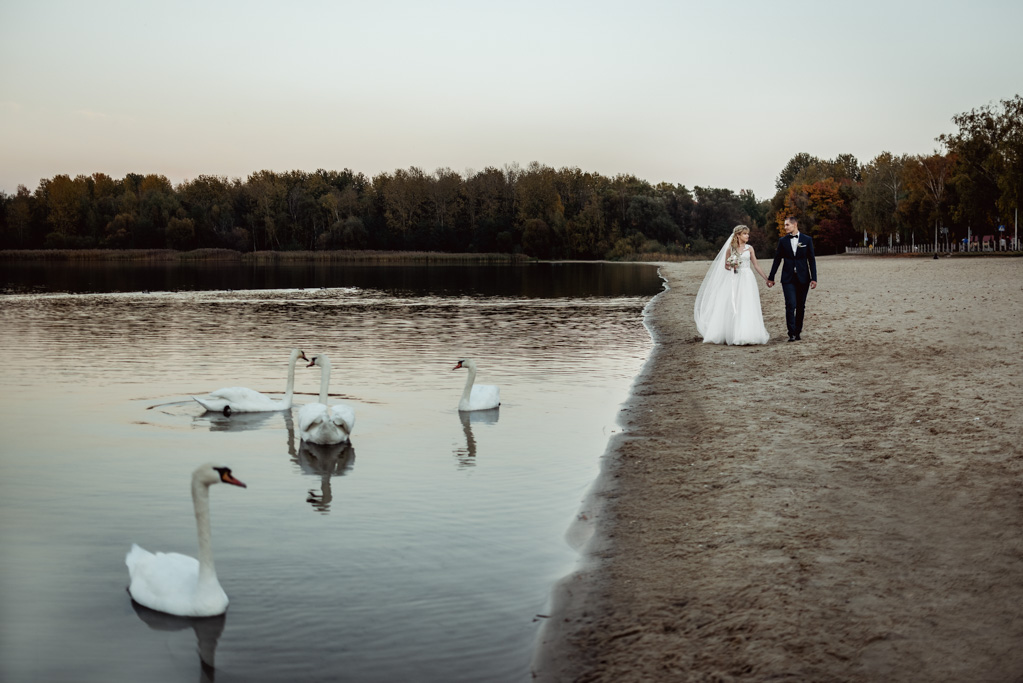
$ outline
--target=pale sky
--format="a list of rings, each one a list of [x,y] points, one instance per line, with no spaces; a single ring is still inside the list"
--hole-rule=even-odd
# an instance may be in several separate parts
[[[34,191],[41,178],[102,172],[120,179],[128,172],[165,174],[174,184],[203,174],[243,178],[254,172],[348,168],[370,176],[416,165],[430,173],[443,166],[460,172],[536,161],[557,168],[568,166],[609,176],[627,172],[647,181],[753,190],[762,199],[773,196],[775,177],[798,151],[826,158],[849,152],[865,163],[882,151],[920,155],[937,149],[936,135],[955,131],[951,116],[1023,93],[1023,3],[1018,0],[837,2],[784,0],[658,1],[653,0],[569,1],[288,0],[116,1],[0,0],[0,189],[12,194],[20,183]]]

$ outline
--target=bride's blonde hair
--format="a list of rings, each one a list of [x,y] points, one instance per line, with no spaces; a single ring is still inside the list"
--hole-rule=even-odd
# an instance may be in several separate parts
[[[738,238],[739,234],[743,232],[749,232],[749,228],[745,225],[738,225],[733,228],[733,232],[731,237],[730,248],[732,254],[737,254],[740,246]]]

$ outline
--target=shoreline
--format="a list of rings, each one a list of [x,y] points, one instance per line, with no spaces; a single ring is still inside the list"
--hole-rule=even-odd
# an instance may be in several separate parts
[[[662,291],[653,296],[642,311],[643,323],[651,337],[652,347],[649,356],[630,386],[627,398],[622,404],[618,420],[621,430],[611,436],[601,457],[601,466],[597,476],[587,491],[577,513],[566,532],[566,543],[579,554],[575,569],[557,582],[552,588],[550,614],[540,630],[530,668],[534,680],[547,681],[573,680],[561,662],[571,630],[563,627],[563,623],[570,620],[568,615],[587,615],[589,604],[594,601],[601,569],[600,558],[608,552],[611,545],[607,529],[614,521],[604,519],[610,515],[610,503],[616,495],[613,470],[618,464],[618,456],[628,435],[626,414],[636,409],[636,389],[653,368],[661,347],[656,323],[655,304],[669,293],[672,284],[662,270],[667,263],[656,263],[663,285]]]
[[[836,256],[819,258],[822,285],[809,296],[803,342],[786,344],[780,291],[759,288],[771,341],[763,347],[732,347],[701,344],[692,321],[692,303],[708,262],[658,264],[668,286],[647,305],[654,348],[621,410],[621,431],[609,442],[601,468],[580,512],[590,528],[573,523],[569,541],[581,552],[577,569],[554,586],[550,616],[540,632],[531,670],[540,681],[758,680],[1017,680],[1023,665],[1023,488],[1023,454],[1014,437],[1023,422],[1023,315],[1023,263],[1014,259],[913,260]]]

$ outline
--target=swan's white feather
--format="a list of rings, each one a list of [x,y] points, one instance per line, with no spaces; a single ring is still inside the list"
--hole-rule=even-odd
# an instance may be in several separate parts
[[[224,482],[242,487],[246,485],[234,478],[228,468],[203,464],[192,473],[191,485],[199,548],[198,559],[178,553],[152,553],[133,543],[125,558],[130,578],[128,590],[134,600],[145,607],[169,614],[187,617],[206,617],[222,614],[228,606],[228,599],[217,578],[213,560],[209,513],[208,488],[214,484]]]
[[[224,412],[225,408],[229,408],[231,413],[256,412],[269,412],[290,410],[292,405],[295,371],[295,365],[299,357],[306,361],[305,353],[298,349],[292,349],[289,359],[287,384],[284,399],[273,399],[258,391],[242,386],[220,388],[201,398],[191,397],[208,411],[215,412]]]
[[[493,385],[481,385],[473,384],[468,402],[464,399],[460,400],[458,409],[461,411],[468,411],[487,410],[499,407],[500,403],[500,387]]]
[[[318,366],[321,370],[321,386],[319,402],[307,404],[300,408],[298,416],[300,437],[303,441],[323,445],[331,445],[349,442],[351,433],[355,424],[355,411],[351,406],[344,404],[328,404],[331,365],[329,359],[323,354],[315,355],[309,366]]]
[[[474,383],[477,373],[477,365],[473,359],[461,359],[453,369],[466,369],[468,374],[462,396],[459,401],[458,408],[459,412],[490,410],[500,406],[500,388],[493,385],[478,385]]]
[[[313,403],[301,406],[298,416],[300,436],[302,440],[316,444],[329,445],[348,442],[355,423],[355,410],[348,405],[338,404],[328,406],[322,403]]]
[[[170,614],[181,616],[202,617],[222,614],[227,609],[229,600],[219,583],[204,586],[200,591],[199,580],[199,561],[193,557],[177,553],[150,552],[134,544],[125,559],[130,578],[129,592],[134,600],[145,607]]]
[[[211,392],[206,398],[192,397],[208,411],[221,412],[229,406],[232,412],[263,412],[276,411],[284,409],[282,400],[275,400],[255,390],[245,387],[227,387]]]

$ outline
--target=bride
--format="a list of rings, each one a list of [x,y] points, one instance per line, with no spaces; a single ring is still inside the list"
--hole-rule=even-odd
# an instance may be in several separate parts
[[[734,229],[730,240],[726,241],[713,262],[697,294],[694,309],[694,316],[697,327],[705,343],[721,343],[733,345],[766,344],[770,337],[764,325],[758,284],[752,269],[766,281],[767,277],[757,262],[754,250],[748,243],[750,234],[749,228],[744,225],[738,225]]]

